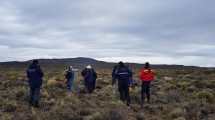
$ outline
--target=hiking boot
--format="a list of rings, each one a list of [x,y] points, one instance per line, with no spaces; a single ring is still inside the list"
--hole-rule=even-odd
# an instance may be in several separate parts
[[[40,106],[39,107],[39,102],[35,102],[34,106],[35,108],[39,108]]]
[[[29,100],[29,106],[34,106],[34,102],[31,100]]]
[[[141,105],[141,110],[144,106],[144,102],[142,100],[140,107]]]

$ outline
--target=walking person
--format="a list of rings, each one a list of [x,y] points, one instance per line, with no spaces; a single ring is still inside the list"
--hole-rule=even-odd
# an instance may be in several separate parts
[[[75,73],[72,66],[70,66],[66,72],[65,77],[67,80],[66,82],[68,91],[71,92],[72,92],[73,86],[75,75]]]
[[[140,79],[142,82],[141,98],[141,106],[142,108],[145,101],[145,96],[147,96],[147,102],[150,103],[150,85],[152,80],[153,82],[155,74],[153,70],[151,68],[149,62],[146,62],[144,67],[145,68],[141,69],[140,74]]]
[[[113,81],[113,86],[115,83],[117,79],[118,81],[118,89],[120,93],[120,100],[124,102],[126,101],[127,102],[127,106],[131,106],[130,105],[131,100],[130,102],[129,88],[130,82],[132,75],[131,69],[130,71],[129,68],[126,66],[125,65],[123,62],[119,62],[118,67],[116,67],[113,71],[113,75],[112,75],[116,80]]]
[[[88,93],[92,93],[95,89],[96,85],[97,74],[94,69],[93,69],[91,65],[88,65],[82,72],[82,77],[83,75],[85,87]]]
[[[39,105],[40,91],[42,84],[43,72],[40,67],[39,62],[38,60],[33,60],[32,64],[29,66],[26,72],[27,72],[27,76],[29,84],[30,92],[30,99],[29,101],[30,105],[34,106],[35,107],[39,107]]]

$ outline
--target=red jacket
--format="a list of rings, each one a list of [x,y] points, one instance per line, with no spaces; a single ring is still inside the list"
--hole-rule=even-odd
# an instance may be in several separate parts
[[[153,81],[154,79],[155,74],[153,70],[149,69],[142,69],[140,73],[140,79],[143,81]]]

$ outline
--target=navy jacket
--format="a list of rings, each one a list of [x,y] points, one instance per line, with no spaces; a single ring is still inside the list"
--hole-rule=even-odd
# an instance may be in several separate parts
[[[27,70],[27,75],[29,82],[28,80],[30,87],[35,88],[37,88],[41,86],[42,84],[42,78],[44,74],[43,73],[39,65],[31,64]]]
[[[72,79],[74,79],[74,71],[70,70],[67,71],[65,76],[67,80]]]
[[[125,67],[118,67],[118,70],[117,68],[115,75],[116,73],[116,77],[118,80],[118,84],[121,85],[129,85],[130,84],[131,76],[132,78],[132,73],[130,69],[128,67],[124,66]]]
[[[97,74],[94,69],[84,69],[82,72],[82,76],[84,77],[85,81],[86,82],[90,83],[95,82],[97,78]]]

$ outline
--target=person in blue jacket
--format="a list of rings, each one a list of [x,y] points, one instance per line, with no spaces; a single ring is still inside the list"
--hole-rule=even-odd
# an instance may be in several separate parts
[[[67,80],[66,83],[67,83],[67,87],[68,91],[71,91],[72,93],[72,89],[74,78],[74,73],[73,68],[71,65],[67,71],[66,70],[66,75],[65,76]]]
[[[88,93],[92,93],[95,89],[96,85],[97,74],[94,69],[93,69],[91,65],[89,65],[82,71],[82,75],[84,79],[85,87],[86,88]]]
[[[131,71],[123,62],[119,62],[118,67],[117,67],[112,71],[114,71],[112,75],[114,78],[118,80],[118,89],[120,93],[120,100],[124,101],[123,102],[127,101],[127,105],[130,106],[130,102],[129,87],[131,83],[132,72]],[[117,81],[113,81],[114,83],[111,83],[114,85],[115,83]]]
[[[39,107],[39,103],[40,91],[42,84],[42,79],[44,75],[42,70],[41,69],[39,65],[39,61],[37,60],[33,60],[32,64],[28,67],[27,72],[27,76],[29,84],[30,90],[30,99],[29,101],[30,105],[34,106],[35,107]]]

